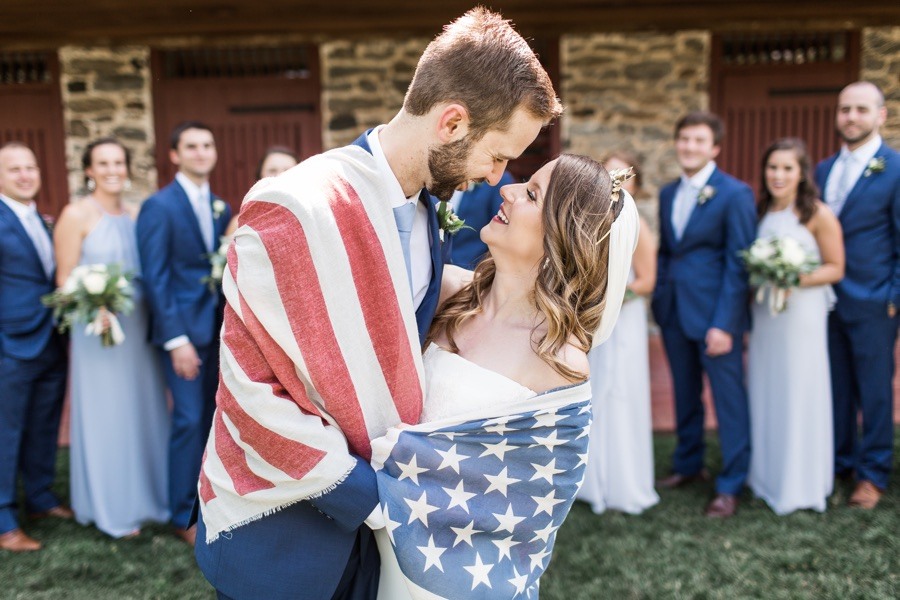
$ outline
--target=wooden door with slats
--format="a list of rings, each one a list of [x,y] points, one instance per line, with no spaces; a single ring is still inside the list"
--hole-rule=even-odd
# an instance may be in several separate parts
[[[262,48],[198,48],[152,52],[153,70],[158,76],[153,89],[156,137],[156,155],[160,187],[169,184],[177,170],[169,159],[169,134],[177,124],[187,120],[197,120],[211,126],[216,140],[218,163],[211,177],[211,189],[228,201],[236,213],[245,194],[254,183],[258,161],[267,147],[274,145],[288,146],[304,158],[322,152],[319,68],[317,49],[313,46]]]
[[[17,141],[26,145],[34,151],[41,174],[42,186],[37,198],[38,210],[43,213],[58,216],[63,208],[69,201],[63,120],[60,89],[58,60],[54,53],[30,52],[0,52],[0,146],[12,141]]]
[[[766,146],[780,137],[797,137],[805,140],[814,164],[835,152],[841,146],[834,127],[837,97],[843,87],[857,79],[859,71],[859,37],[857,32],[734,34],[713,37],[711,80],[711,107],[725,122],[726,136],[717,162],[724,170],[745,181],[758,192],[761,184],[761,158]]]

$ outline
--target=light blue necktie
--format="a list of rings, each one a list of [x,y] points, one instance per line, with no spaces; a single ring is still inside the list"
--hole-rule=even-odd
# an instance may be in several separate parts
[[[395,219],[400,238],[401,245],[404,257],[411,294],[412,294],[412,277],[411,270],[410,241],[412,228],[417,206],[417,202],[409,202],[401,206],[393,209]]]
[[[53,254],[53,246],[48,233],[42,220],[37,211],[32,209],[27,212],[26,228],[38,254],[47,277],[50,278],[55,268],[55,262]]]

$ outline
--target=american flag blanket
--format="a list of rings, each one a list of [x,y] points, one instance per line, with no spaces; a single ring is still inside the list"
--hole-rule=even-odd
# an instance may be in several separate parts
[[[541,394],[513,405],[500,416],[496,408],[430,423],[392,428],[385,437],[373,441],[373,459],[388,536],[404,581],[414,599],[537,598],[538,582],[549,561],[557,530],[569,512],[585,472],[591,415],[590,385],[583,383]]]
[[[214,420],[205,452],[199,483],[200,504],[210,543],[224,532],[304,499],[313,499],[339,485],[356,464],[350,452],[367,460],[371,457],[371,441],[401,422],[417,423],[421,414],[424,376],[414,310],[396,223],[373,157],[360,147],[350,146],[313,157],[278,177],[258,183],[245,198],[238,229],[230,246],[222,287],[227,301],[220,354],[221,372]]]

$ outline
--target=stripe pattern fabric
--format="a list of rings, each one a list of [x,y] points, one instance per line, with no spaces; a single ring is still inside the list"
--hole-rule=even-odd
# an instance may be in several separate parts
[[[371,441],[400,423],[417,423],[422,411],[424,376],[415,317],[403,255],[389,199],[381,185],[373,157],[362,149],[351,145],[309,159],[279,177],[261,181],[247,194],[236,233],[229,249],[223,289],[227,301],[220,354],[221,370],[215,415],[200,474],[199,495],[209,543],[225,532],[301,500],[313,499],[336,488],[355,466],[353,455],[371,459]]]

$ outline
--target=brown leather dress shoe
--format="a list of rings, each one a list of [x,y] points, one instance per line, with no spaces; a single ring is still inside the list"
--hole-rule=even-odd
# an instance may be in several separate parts
[[[186,529],[180,528],[175,528],[174,533],[180,538],[189,545],[193,547],[195,545],[196,535],[196,526],[193,526]]]
[[[0,549],[16,552],[21,552],[36,551],[41,549],[41,543],[25,534],[21,529],[18,528],[0,535]]]
[[[46,511],[41,512],[29,513],[28,516],[31,519],[40,519],[50,517],[64,519],[74,519],[74,512],[69,508],[62,505],[59,505]]]
[[[874,509],[878,504],[883,493],[880,489],[871,482],[866,480],[860,480],[857,484],[851,496],[848,501],[848,506],[868,510]]]
[[[705,510],[705,516],[713,518],[728,518],[734,516],[737,510],[738,500],[736,496],[728,494],[718,494],[710,501]]]
[[[673,473],[666,477],[656,481],[656,487],[667,489],[671,489],[698,482],[705,482],[709,480],[709,473],[704,469],[693,475],[685,475],[677,473]]]

